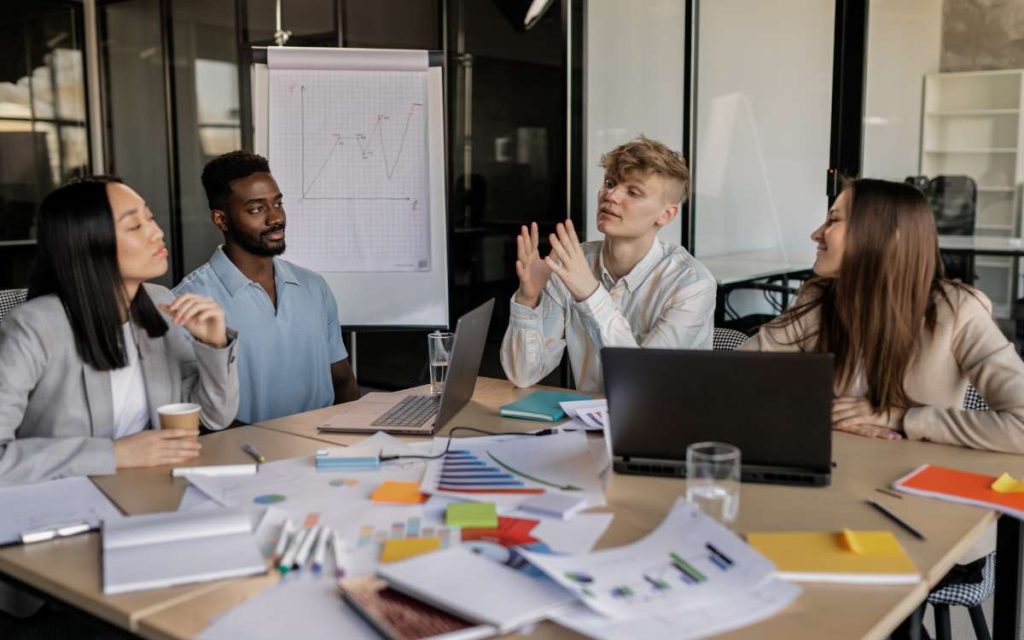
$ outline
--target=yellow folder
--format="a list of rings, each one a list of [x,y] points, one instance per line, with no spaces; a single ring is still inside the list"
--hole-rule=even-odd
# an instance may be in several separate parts
[[[776,565],[778,575],[783,578],[798,581],[879,584],[905,584],[918,582],[921,578],[919,571],[890,531],[855,531],[845,530],[841,532],[771,532],[746,534],[748,543]]]

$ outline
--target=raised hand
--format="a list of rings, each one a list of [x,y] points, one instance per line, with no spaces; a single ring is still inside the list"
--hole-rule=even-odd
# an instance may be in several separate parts
[[[548,266],[563,282],[573,297],[575,301],[579,302],[591,296],[596,290],[599,285],[585,256],[571,220],[567,219],[565,223],[559,223],[556,227],[556,233],[550,235],[550,240],[552,247],[552,252],[545,260]]]
[[[516,273],[520,281],[519,289],[516,295],[516,302],[535,309],[539,303],[540,295],[549,280],[551,271],[539,252],[539,235],[537,223],[533,222],[528,230],[524,225],[516,239],[517,248]]]
[[[212,299],[201,295],[189,293],[178,298],[169,305],[163,304],[159,305],[162,310],[170,315],[173,321],[187,330],[198,340],[212,347],[221,348],[227,344],[226,328],[223,311],[219,305]]]

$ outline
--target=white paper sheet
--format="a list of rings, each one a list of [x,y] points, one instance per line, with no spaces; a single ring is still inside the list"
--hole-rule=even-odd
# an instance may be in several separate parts
[[[423,477],[422,488],[424,492],[473,501],[494,502],[502,512],[513,510],[531,493],[503,493],[499,491],[464,491],[484,486],[463,484],[474,480],[453,479],[454,475],[446,471],[446,464],[459,456],[471,457],[473,464],[487,469],[487,473],[499,473],[509,484],[507,488],[518,490],[551,491],[586,499],[588,507],[605,505],[604,490],[586,434],[579,432],[570,432],[537,437],[523,436],[507,436],[457,439],[453,441],[449,457],[430,461]],[[455,485],[464,490],[451,490]]]
[[[567,554],[577,554],[591,551],[606,531],[613,520],[613,513],[580,513],[568,520],[545,518],[538,518],[536,514],[516,511],[513,515],[517,517],[539,519],[539,524],[532,530],[530,535],[546,543],[553,552]]]
[[[178,512],[183,512],[195,510],[205,510],[223,508],[220,504],[211,498],[196,487],[190,485],[187,486],[177,509]]]
[[[196,637],[201,640],[236,640],[243,637],[249,640],[278,640],[285,638],[308,640],[378,640],[378,634],[353,610],[342,600],[332,577],[315,577],[308,572],[289,574],[273,587],[233,609],[217,619]]]
[[[679,499],[659,527],[640,541],[621,547],[570,556],[557,556],[522,552],[528,561],[575,594],[590,608],[607,616],[620,618],[652,616],[669,609],[709,605],[759,584],[771,576],[774,568],[770,562],[730,531],[704,514],[695,506]]]
[[[103,521],[116,521],[123,518],[122,514],[87,477],[73,477],[20,486],[0,488],[0,545],[20,542],[21,533],[37,531],[59,525],[84,522],[95,528]]]
[[[580,605],[568,612],[552,616],[554,621],[587,636],[600,640],[661,640],[665,638],[684,640],[706,637],[753,624],[781,612],[798,597],[801,591],[798,586],[773,578],[769,578],[757,586],[697,609],[688,608],[684,610],[666,609],[651,616],[621,620],[612,620]]]
[[[561,407],[572,420],[571,424],[574,428],[581,424],[586,430],[597,431],[603,430],[607,423],[607,399],[597,399],[595,400],[565,401],[560,403]],[[570,425],[561,424],[562,428]]]

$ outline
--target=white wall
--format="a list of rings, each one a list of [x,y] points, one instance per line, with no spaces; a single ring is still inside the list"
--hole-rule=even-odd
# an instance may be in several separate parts
[[[905,177],[919,174],[919,157],[923,79],[925,74],[938,72],[941,54],[942,0],[870,0],[869,18],[862,176],[902,181]]]
[[[586,13],[586,148],[585,171],[587,190],[586,229],[587,239],[601,239],[596,227],[596,196],[604,173],[598,162],[604,152],[642,133],[682,152],[683,82],[685,55],[685,0],[643,0],[639,2],[623,2],[619,0],[589,0]],[[681,237],[681,222],[679,218],[658,233],[662,239],[679,244]]]
[[[834,0],[705,0],[700,4],[697,132],[695,250],[698,257],[767,249],[783,250],[791,258],[812,258],[814,249],[808,235],[823,219],[827,208],[826,181],[830,141],[834,8]]]

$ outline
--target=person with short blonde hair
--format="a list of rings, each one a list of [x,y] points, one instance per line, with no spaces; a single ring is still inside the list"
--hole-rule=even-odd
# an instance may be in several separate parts
[[[597,197],[597,226],[605,240],[581,243],[570,219],[558,224],[550,235],[551,253],[541,258],[538,224],[523,227],[517,238],[516,272],[521,282],[511,301],[510,322],[503,341],[500,360],[509,379],[519,387],[534,385],[557,367],[567,349],[577,388],[601,393],[604,382],[600,367],[600,348],[608,346],[696,349],[711,349],[716,285],[711,273],[682,247],[671,245],[657,238],[657,231],[674,220],[689,190],[689,171],[682,155],[643,135],[604,154],[600,160],[606,173]]]

